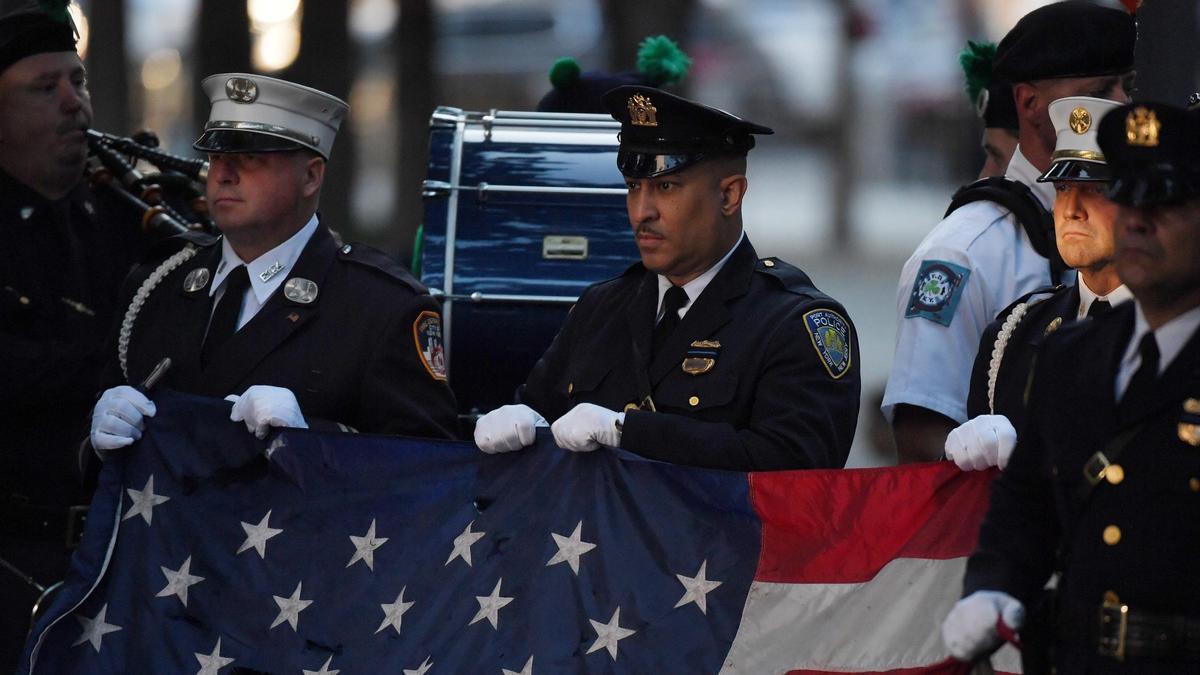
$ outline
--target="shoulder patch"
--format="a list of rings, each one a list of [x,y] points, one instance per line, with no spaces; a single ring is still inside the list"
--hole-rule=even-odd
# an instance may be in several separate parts
[[[829,309],[816,309],[803,314],[804,322],[812,343],[828,373],[835,380],[840,378],[848,372],[851,366],[851,339],[849,322],[836,311]]]
[[[427,289],[418,281],[397,261],[382,251],[361,243],[350,243],[340,246],[336,257],[340,260],[360,264],[374,269],[390,277],[407,285],[418,293],[426,293]]]
[[[948,261],[936,260],[924,260],[920,265],[905,313],[905,318],[921,317],[946,326],[950,325],[970,273],[969,269]]]
[[[413,324],[413,333],[416,350],[426,370],[433,379],[443,381],[447,380],[447,369],[443,343],[441,317],[435,312],[426,310],[419,313]]]

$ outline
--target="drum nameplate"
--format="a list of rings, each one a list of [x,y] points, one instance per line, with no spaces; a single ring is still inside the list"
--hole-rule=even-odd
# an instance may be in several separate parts
[[[588,237],[578,236],[548,235],[543,238],[543,246],[542,255],[544,259],[584,260],[588,254]]]

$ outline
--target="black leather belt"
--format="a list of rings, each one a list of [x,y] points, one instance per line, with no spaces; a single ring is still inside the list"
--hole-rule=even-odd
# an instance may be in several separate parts
[[[86,521],[88,509],[87,505],[57,506],[32,504],[19,495],[8,495],[0,499],[0,532],[9,537],[39,541],[55,541],[62,542],[67,550],[76,547],[81,539]]]
[[[1099,654],[1121,661],[1142,658],[1195,661],[1200,661],[1200,617],[1155,613],[1136,610],[1120,602],[1114,594],[1110,594],[1100,609],[1095,643]]]

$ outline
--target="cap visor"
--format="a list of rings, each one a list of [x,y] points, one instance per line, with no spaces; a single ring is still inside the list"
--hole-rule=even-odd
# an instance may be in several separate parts
[[[668,174],[678,171],[699,161],[704,158],[704,153],[672,154],[659,154],[627,150],[619,150],[617,157],[617,167],[624,176],[632,178],[651,178]]]
[[[1068,181],[1085,182],[1102,182],[1110,180],[1111,174],[1108,164],[1072,159],[1054,161],[1048,170],[1037,179],[1038,182]]]
[[[239,130],[216,129],[206,131],[194,142],[193,147],[198,150],[213,153],[235,153],[280,152],[298,150],[306,147],[286,138],[262,132]]]

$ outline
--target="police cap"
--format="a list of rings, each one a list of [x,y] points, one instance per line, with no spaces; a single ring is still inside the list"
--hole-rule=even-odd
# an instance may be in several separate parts
[[[210,116],[202,134],[192,146],[198,150],[213,153],[278,152],[308,148],[328,159],[337,132],[350,107],[341,99],[309,87],[261,75],[238,73],[226,73],[209,76],[202,81],[202,88],[212,103]]]
[[[1051,157],[1051,164],[1048,170],[1038,178],[1038,182],[1063,181],[1100,182],[1109,180],[1110,173],[1103,154],[1097,142],[1097,130],[1101,119],[1111,110],[1118,107],[1120,103],[1105,99],[1083,96],[1073,96],[1055,100],[1048,106],[1048,113],[1056,132],[1056,145]]]
[[[1152,102],[1141,102],[1119,106],[1105,115],[1099,126],[1099,144],[1107,160],[1112,175],[1107,195],[1113,202],[1134,207],[1146,207],[1175,204],[1200,195],[1200,113],[1171,105]]]
[[[76,40],[74,27],[64,8],[52,15],[37,9],[31,9],[17,12],[0,17],[0,73],[21,59],[37,54],[51,52],[76,52]]]
[[[995,60],[995,75],[999,78],[1014,83],[1054,78],[1103,76],[1126,73],[1133,69],[1136,31],[1134,18],[1124,10],[1100,6],[1089,0],[1066,0],[1035,9],[1020,19],[999,44]]]
[[[754,145],[753,134],[773,134],[772,129],[742,119],[724,111],[679,97],[654,88],[641,86],[620,86],[606,93],[603,98],[606,109],[621,125],[617,164],[623,175],[633,178],[650,178],[675,172],[702,160],[725,156],[745,156]]]

